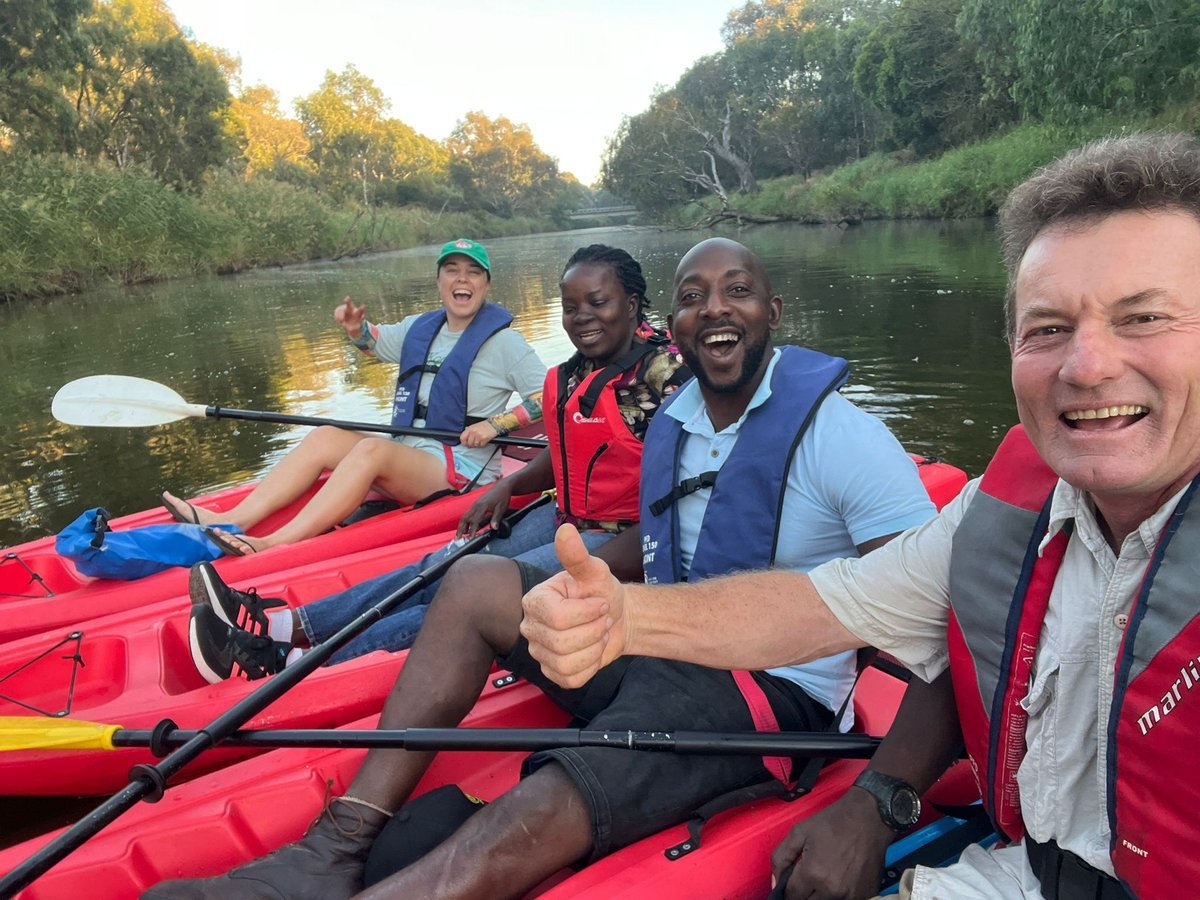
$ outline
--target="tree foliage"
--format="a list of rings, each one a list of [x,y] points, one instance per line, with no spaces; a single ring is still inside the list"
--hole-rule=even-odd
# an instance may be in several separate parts
[[[514,123],[502,116],[492,119],[478,111],[471,111],[458,122],[447,143],[451,155],[450,176],[468,205],[480,207],[502,216],[550,214],[568,185],[560,175],[557,162],[538,147],[528,126]]]
[[[719,180],[719,173],[714,173],[715,158],[706,158],[696,149],[696,135],[685,126],[680,111],[680,100],[673,90],[656,95],[649,109],[635,116],[625,118],[607,146],[602,162],[601,181],[605,188],[647,212],[660,213],[674,205],[713,191]]]
[[[338,199],[357,197],[365,204],[375,203],[398,183],[421,173],[444,172],[450,156],[444,148],[401,121],[387,117],[391,105],[376,84],[351,64],[340,73],[327,72],[320,88],[296,103],[304,132],[311,144],[311,156],[318,172],[321,185]]]
[[[1063,4],[1050,0],[965,0],[959,23],[961,32],[977,43],[993,91],[1006,89],[1024,117],[1074,121],[1089,118],[1100,112],[1124,110],[1157,111],[1170,102],[1194,100],[1200,79],[1200,0],[1082,0]]]
[[[53,153],[109,162],[119,170],[137,168],[178,189],[197,190],[212,182],[217,171],[250,179],[271,178],[318,190],[332,200],[368,205],[419,203],[441,209],[486,209],[504,216],[560,214],[568,207],[587,205],[588,190],[559,172],[557,162],[540,149],[526,126],[469,113],[448,142],[431,139],[390,114],[390,102],[372,79],[351,64],[340,72],[327,72],[319,87],[296,103],[296,118],[283,111],[278,96],[265,85],[241,87],[240,60],[225,51],[198,43],[183,32],[163,0],[0,0],[0,152]]]
[[[875,27],[862,46],[854,66],[854,88],[875,106],[889,113],[886,134],[896,146],[909,147],[923,156],[975,139],[995,126],[994,118],[1004,116],[1003,103],[996,108],[984,101],[985,87],[973,46],[961,37],[955,26],[962,8],[962,0],[902,0],[889,18]]]
[[[604,152],[604,186],[645,210],[658,211],[708,192],[727,205],[732,188],[752,193],[757,180],[785,174],[805,175],[883,151],[923,157],[979,140],[1024,118],[1068,124],[1123,110],[1152,115],[1170,104],[1195,103],[1200,77],[1200,0],[800,0],[751,0],[731,11],[722,30],[724,51],[698,61],[674,85],[657,89],[645,110],[627,118]]]
[[[13,0],[5,5],[15,27],[0,32],[0,63],[4,76],[0,90],[0,119],[13,144],[36,153],[53,150],[107,160],[122,168],[140,164],[167,183],[180,188],[197,184],[207,170],[236,152],[228,125],[230,97],[224,73],[213,59],[196,53],[161,0],[111,0],[96,4],[82,0]]]
[[[34,150],[69,150],[73,148],[77,117],[65,91],[69,75],[84,62],[85,44],[81,26],[83,17],[90,8],[90,0],[4,0],[4,24],[0,31],[0,141],[18,140]]]
[[[199,57],[190,46],[162,0],[112,0],[97,7],[85,26],[91,33],[91,59],[79,70],[75,105],[80,115],[79,147],[86,154],[111,160],[120,168],[138,164],[146,166],[164,182],[179,187],[197,184],[207,170],[236,152],[225,126],[231,99],[225,77],[216,62]]]
[[[285,180],[296,171],[311,172],[316,168],[309,156],[312,144],[299,121],[285,117],[280,107],[277,93],[265,86],[260,84],[244,89],[233,103],[233,110],[244,141],[247,173],[275,177]]]

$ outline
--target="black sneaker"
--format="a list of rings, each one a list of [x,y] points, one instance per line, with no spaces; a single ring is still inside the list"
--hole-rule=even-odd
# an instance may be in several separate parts
[[[248,680],[257,680],[282,670],[293,645],[272,640],[268,637],[246,631],[222,621],[213,608],[204,604],[192,605],[189,626],[189,642],[193,660],[198,670],[209,683],[216,684],[233,676],[235,670]]]
[[[268,631],[268,621],[265,613],[267,609],[285,607],[286,603],[281,599],[259,597],[255,589],[251,588],[249,592],[243,592],[230,587],[223,582],[213,565],[208,562],[200,562],[191,567],[189,579],[189,594],[193,605],[207,605],[224,623],[258,635],[266,635]]]

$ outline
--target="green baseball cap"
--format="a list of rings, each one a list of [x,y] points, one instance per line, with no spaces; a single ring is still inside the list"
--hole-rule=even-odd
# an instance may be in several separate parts
[[[483,267],[490,277],[491,268],[490,259],[486,249],[482,244],[465,238],[460,238],[446,243],[442,248],[437,261],[437,267],[439,271],[443,261],[449,256],[457,254],[465,255]]]

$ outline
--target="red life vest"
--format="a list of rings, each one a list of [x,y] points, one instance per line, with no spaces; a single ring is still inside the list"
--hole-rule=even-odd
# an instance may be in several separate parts
[[[1190,895],[1200,881],[1200,782],[1192,768],[1196,735],[1200,734],[1200,603],[1195,596],[1200,579],[1200,515],[1187,515],[1199,478],[1182,497],[1163,532],[1134,599],[1118,656],[1107,736],[1107,811],[1112,838],[1109,852],[1116,875],[1135,896],[1177,897]],[[950,577],[951,610],[948,635],[951,671],[965,740],[989,812],[1000,831],[1014,841],[1024,834],[1016,773],[1026,751],[1027,716],[1019,705],[1026,692],[1054,581],[1070,538],[1069,527],[1058,534],[1038,557],[1038,548],[1047,532],[1050,501],[1057,479],[1018,426],[1010,431],[989,466],[954,538]]]
[[[614,383],[659,349],[657,342],[635,343],[630,351],[612,364],[589,375],[568,395],[566,385],[577,360],[550,369],[546,376],[543,395],[544,424],[546,429],[557,493],[558,509],[563,515],[600,521],[637,521],[642,444],[625,423],[616,400]]]

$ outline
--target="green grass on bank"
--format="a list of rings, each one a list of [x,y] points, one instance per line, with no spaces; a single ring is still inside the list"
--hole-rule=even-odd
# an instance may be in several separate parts
[[[0,297],[11,299],[77,291],[107,281],[130,283],[208,272],[224,272],[433,243],[461,233],[484,238],[554,230],[552,221],[537,219],[502,219],[483,212],[441,213],[420,207],[369,209],[330,206],[315,192],[279,182],[220,175],[197,197],[176,193],[144,173],[61,157],[23,157],[0,154]]]
[[[750,213],[805,222],[836,222],[846,219],[959,218],[994,215],[1008,192],[1036,169],[1088,140],[1145,129],[1190,130],[1200,129],[1200,108],[1180,111],[1139,122],[1102,120],[1078,126],[1021,125],[986,141],[954,149],[935,159],[917,162],[908,161],[900,154],[876,154],[810,179],[787,177],[765,181],[757,194],[738,194],[731,198],[732,207]],[[718,205],[708,200],[679,209],[675,218],[683,225],[703,221]]]

